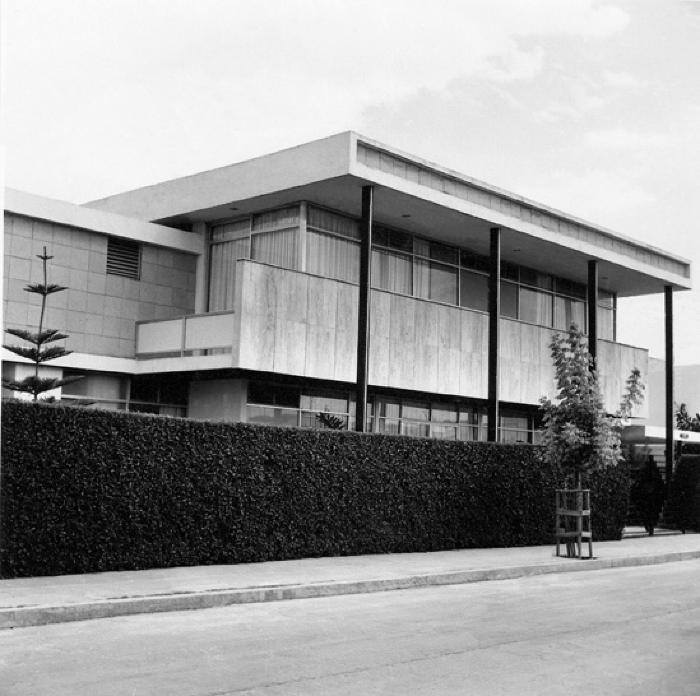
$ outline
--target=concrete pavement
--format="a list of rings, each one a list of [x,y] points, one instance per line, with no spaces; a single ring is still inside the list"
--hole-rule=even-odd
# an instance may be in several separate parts
[[[517,578],[538,575],[656,564],[700,558],[700,533],[624,539],[620,541],[594,543],[594,560],[556,558],[553,545],[498,549],[476,549],[406,554],[388,554],[310,559],[218,566],[203,566],[0,580],[0,628],[13,628],[134,614],[220,607],[230,605],[383,591]]]
[[[700,692],[700,582],[699,560],[579,573],[552,574],[493,582],[450,585],[398,591],[230,606],[205,610],[128,616],[0,631],[0,693],[7,696],[345,696],[349,694],[395,696],[697,696]]]

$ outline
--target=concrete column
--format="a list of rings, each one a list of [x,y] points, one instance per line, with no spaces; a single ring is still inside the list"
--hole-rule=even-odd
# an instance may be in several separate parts
[[[499,341],[501,268],[500,235],[500,228],[496,227],[490,229],[490,265],[489,288],[489,330],[488,353],[488,394],[487,417],[487,441],[494,442],[498,441],[499,414]]]
[[[588,267],[587,299],[588,307],[588,349],[593,361],[592,369],[597,369],[597,342],[598,338],[597,323],[598,289],[598,264],[597,260],[588,260]]]
[[[358,320],[357,364],[356,411],[356,424],[355,429],[359,432],[366,432],[366,405],[367,401],[370,335],[370,293],[371,271],[372,225],[373,211],[373,186],[368,185],[362,188],[362,210],[360,227],[361,239]]]
[[[666,488],[668,492],[674,468],[674,441],[673,437],[674,425],[674,359],[673,336],[673,286],[667,285],[664,289],[665,323],[665,408],[666,464]]]

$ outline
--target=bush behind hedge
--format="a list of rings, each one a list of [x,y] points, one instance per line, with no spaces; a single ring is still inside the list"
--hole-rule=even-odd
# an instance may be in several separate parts
[[[557,470],[541,462],[537,446],[455,442],[346,432],[287,429],[243,424],[220,424],[87,409],[9,402],[3,408],[0,557],[3,577],[10,577],[203,564],[223,564],[319,556],[550,544],[554,525],[554,491],[561,477]],[[620,538],[627,506],[628,470],[623,466],[597,474],[591,482],[594,508],[594,531],[598,539]]]

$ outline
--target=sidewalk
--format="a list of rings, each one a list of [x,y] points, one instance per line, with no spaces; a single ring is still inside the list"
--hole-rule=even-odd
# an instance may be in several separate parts
[[[594,543],[594,560],[555,558],[553,545],[499,549],[475,549],[421,553],[321,558],[233,565],[183,567],[164,569],[0,580],[0,629],[133,614],[219,607],[233,604],[305,598],[515,578],[542,574],[580,571],[653,564],[700,558],[700,533],[623,539],[619,541]]]

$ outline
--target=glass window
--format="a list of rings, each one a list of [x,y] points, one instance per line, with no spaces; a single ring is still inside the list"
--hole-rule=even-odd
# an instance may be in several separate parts
[[[502,279],[512,280],[517,282],[519,279],[519,267],[515,264],[503,261],[501,264],[501,275]]]
[[[401,417],[406,419],[417,420],[430,420],[430,409],[428,403],[414,402],[404,402],[402,408]]]
[[[434,242],[430,242],[430,258],[439,261],[452,264],[458,264],[458,250],[454,247],[449,246]]]
[[[396,230],[389,230],[388,235],[388,245],[392,248],[408,252],[412,251],[413,245],[413,239],[410,234]]]
[[[457,422],[458,412],[456,404],[444,403],[433,403],[431,411],[431,422],[446,423],[453,423]]]
[[[414,295],[423,298],[457,305],[457,269],[452,267],[416,258],[414,262]]]
[[[517,319],[518,315],[518,286],[512,283],[501,281],[501,303],[500,312],[501,316]]]
[[[299,390],[295,387],[290,387],[282,385],[276,385],[268,383],[251,381],[248,385],[248,403],[277,405],[292,408],[299,408]]]
[[[254,234],[251,241],[251,258],[256,260],[285,268],[295,269],[297,265],[297,247],[298,231],[294,229]]]
[[[575,323],[580,330],[585,331],[586,323],[586,305],[584,301],[555,295],[554,298],[554,328],[561,330],[568,330],[572,323]]]
[[[586,300],[587,292],[586,285],[562,278],[555,278],[555,290],[557,293]]]
[[[248,423],[253,423],[278,426],[293,427],[299,425],[298,412],[293,409],[289,409],[270,407],[266,407],[248,404],[246,408],[246,419]]]
[[[312,206],[308,206],[307,227],[337,235],[348,237],[352,239],[359,240],[360,236],[359,222],[354,219]]]
[[[341,392],[317,390],[302,392],[300,404],[302,409],[335,413],[348,413],[348,396]]]
[[[412,259],[406,255],[392,252],[373,249],[372,254],[372,286],[376,288],[409,295],[413,294],[413,282]]]
[[[460,250],[460,262],[462,267],[489,273],[490,271],[489,261],[488,257],[482,256],[466,250]]]
[[[520,270],[520,283],[543,289],[552,290],[552,276],[544,273],[541,273],[532,269],[521,267]]]
[[[488,311],[488,293],[489,277],[484,275],[465,270],[461,270],[460,285],[460,306],[484,311]]]
[[[297,269],[297,258],[299,215],[299,205],[255,215],[252,220],[251,257],[256,260],[286,268]]]
[[[510,443],[521,442],[529,442],[529,418],[526,414],[504,413],[500,417],[500,442]]]
[[[359,282],[360,247],[359,243],[342,237],[324,233],[309,229],[307,233],[307,257],[306,261],[307,267],[307,272],[325,277],[357,283]]]
[[[239,239],[243,237],[250,237],[251,221],[249,217],[239,220],[210,227],[210,238],[212,242],[222,242]]]
[[[529,289],[525,287],[520,287],[519,294],[519,318],[523,321],[546,326],[552,326],[552,296],[548,293],[541,292]]]
[[[234,308],[235,281],[237,265],[237,260],[249,258],[250,254],[250,238],[247,231],[244,236],[238,239],[231,237],[229,241],[210,244],[210,266],[208,312],[225,311]]]

